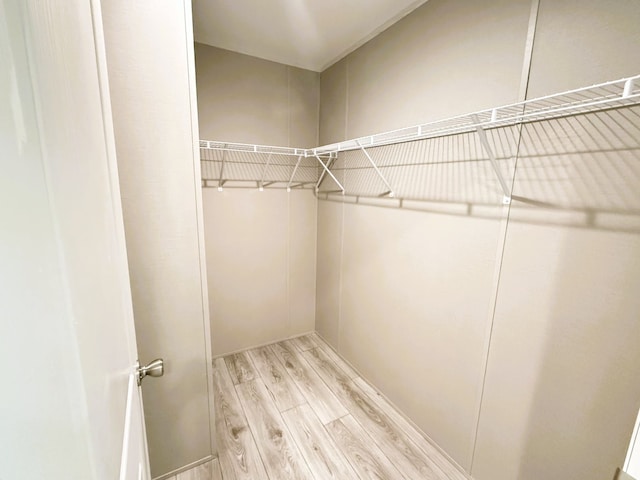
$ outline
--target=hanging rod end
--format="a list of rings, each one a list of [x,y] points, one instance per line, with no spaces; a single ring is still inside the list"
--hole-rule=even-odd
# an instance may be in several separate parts
[[[503,198],[503,205],[510,205],[511,203],[511,197],[505,195]]]

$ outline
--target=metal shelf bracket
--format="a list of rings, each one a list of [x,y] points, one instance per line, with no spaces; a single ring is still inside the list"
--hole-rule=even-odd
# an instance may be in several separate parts
[[[477,115],[472,115],[472,119],[476,125],[476,131],[479,137],[482,146],[489,158],[490,163],[502,188],[504,195],[503,204],[510,204],[511,200],[511,192],[502,174],[493,151],[489,144],[485,129],[479,124],[481,123]]]
[[[291,176],[287,185],[287,192],[290,192],[292,183],[297,171],[303,157],[303,155],[300,155],[296,163]]]
[[[345,190],[343,186],[342,185],[333,174],[329,169],[322,161],[318,155],[314,151],[314,155],[317,160],[322,166],[324,170],[336,183],[339,187],[343,194],[344,194]],[[315,188],[316,192],[318,192],[319,187],[324,177],[325,176],[321,176]]]
[[[356,142],[372,166],[387,188],[388,190],[385,195],[391,198],[395,196],[394,190],[384,176],[369,154],[366,150],[364,146],[357,140]]]
[[[634,78],[630,78],[625,81],[623,91],[622,98],[626,98],[630,97],[633,91],[634,87]]]
[[[268,170],[272,157],[272,153],[269,153],[265,166],[262,173],[261,179],[259,183],[259,191],[263,191],[264,189],[264,182],[267,170]]]
[[[225,163],[225,159],[227,151],[223,149],[222,155],[220,173],[218,183],[218,191],[221,192],[223,191],[224,180],[223,179],[223,175]]]

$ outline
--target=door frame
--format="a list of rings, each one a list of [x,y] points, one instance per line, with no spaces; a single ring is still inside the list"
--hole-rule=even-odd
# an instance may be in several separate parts
[[[191,111],[191,122],[193,153],[194,177],[194,183],[196,194],[196,204],[199,254],[200,262],[200,273],[202,290],[201,294],[202,298],[203,321],[205,336],[205,351],[208,389],[209,395],[209,404],[211,455],[217,458],[218,451],[215,430],[214,386],[213,381],[213,364],[212,341],[208,288],[207,271],[205,251],[204,222],[201,167],[200,158],[200,146],[196,78],[192,10],[192,0],[184,0],[185,22],[185,28],[187,44],[187,63],[189,83],[189,95]]]

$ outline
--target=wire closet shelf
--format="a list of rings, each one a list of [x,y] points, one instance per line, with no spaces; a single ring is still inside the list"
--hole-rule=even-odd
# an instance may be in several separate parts
[[[349,192],[338,179],[334,168],[338,163],[339,154],[358,150],[360,157],[355,163],[365,164],[375,175],[383,190],[375,196],[382,197],[401,198],[383,170],[390,165],[375,159],[371,152],[379,147],[394,145],[458,135],[474,135],[482,152],[483,160],[487,161],[502,191],[504,203],[509,203],[511,198],[510,189],[498,160],[502,157],[488,138],[491,131],[529,123],[546,121],[631,106],[640,105],[640,75],[577,89],[436,121],[344,141],[314,148],[296,148],[201,140],[202,182],[203,187],[216,187],[221,191],[225,188],[259,188],[313,189],[315,193],[355,195],[359,192]],[[323,182],[332,184],[333,190],[320,190]],[[349,161],[348,157],[342,160],[343,166]]]

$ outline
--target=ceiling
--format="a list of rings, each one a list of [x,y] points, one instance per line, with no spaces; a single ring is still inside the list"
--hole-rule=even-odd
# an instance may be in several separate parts
[[[425,0],[194,0],[194,35],[197,42],[269,60],[315,71],[322,71],[370,39],[425,2]]]

